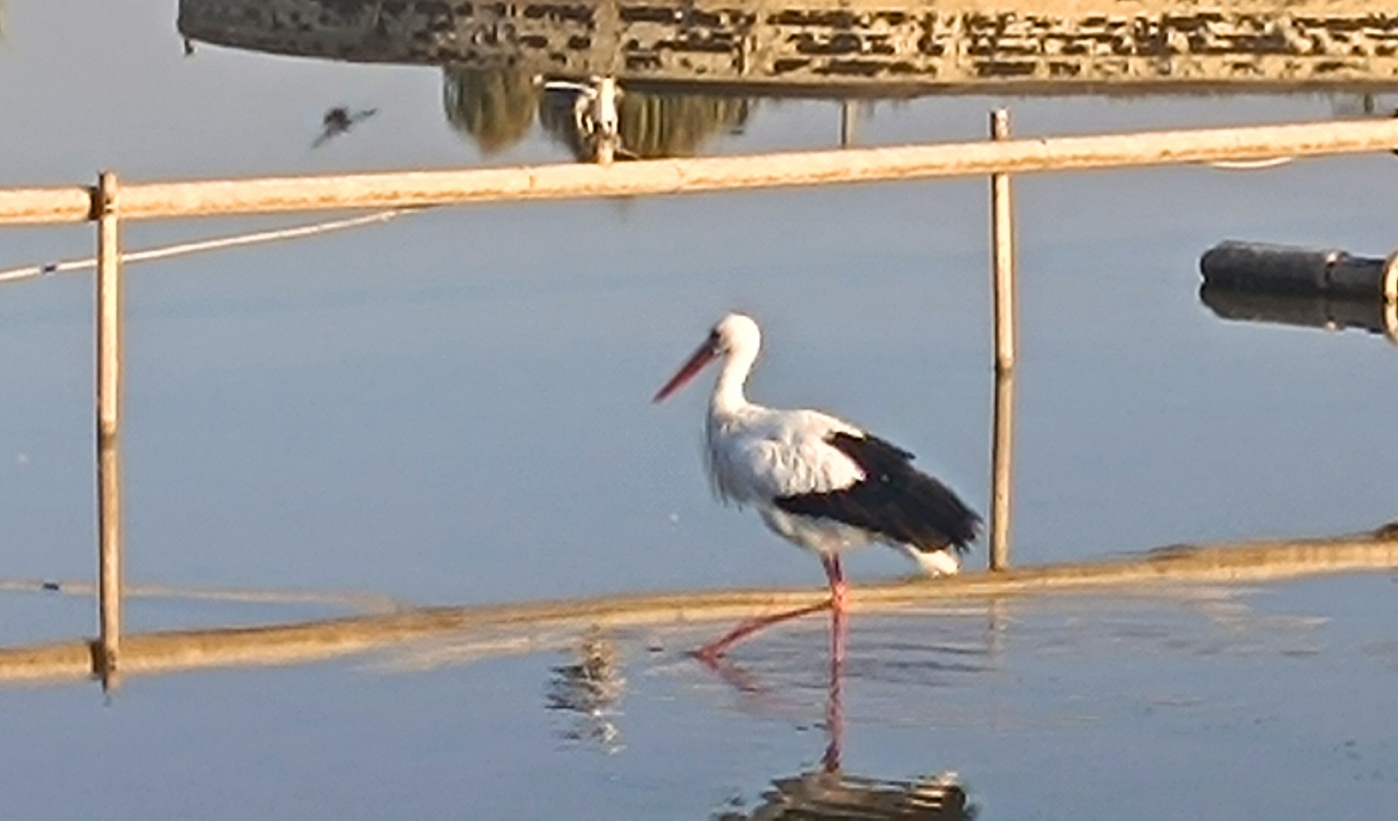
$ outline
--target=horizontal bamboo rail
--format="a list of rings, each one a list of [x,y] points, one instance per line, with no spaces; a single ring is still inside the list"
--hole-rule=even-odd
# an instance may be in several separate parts
[[[806,185],[1201,162],[1239,161],[1386,150],[1398,146],[1398,120],[1377,120],[996,141],[708,158],[655,160],[611,165],[565,164],[525,167],[136,184],[122,185],[121,218],[146,219],[358,208],[395,208],[497,201],[626,196]],[[0,190],[0,225],[91,221],[98,212],[91,187]]]
[[[828,595],[824,591],[786,589],[647,594],[490,606],[438,607],[262,627],[209,629],[124,635],[121,646],[123,675],[163,673],[220,666],[289,664],[345,656],[404,641],[443,635],[480,641],[480,656],[552,645],[537,638],[543,635],[555,643],[590,629],[677,625],[736,619],[818,603]],[[1398,532],[1389,526],[1375,533],[1332,538],[1164,548],[1131,558],[968,573],[960,576],[853,587],[851,603],[856,612],[885,612],[931,602],[1092,589],[1127,588],[1155,583],[1240,583],[1274,581],[1312,575],[1398,569]],[[0,682],[85,679],[95,672],[96,642],[73,640],[0,649]]]

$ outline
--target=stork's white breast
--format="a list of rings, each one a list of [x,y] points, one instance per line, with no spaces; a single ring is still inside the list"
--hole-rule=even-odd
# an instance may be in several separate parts
[[[846,488],[866,477],[855,461],[825,441],[832,433],[843,432],[862,437],[863,431],[836,418],[810,410],[777,411],[750,405],[741,412],[730,416],[717,414],[710,416],[707,447],[711,477],[719,497],[739,503],[767,502],[777,497],[829,492]]]

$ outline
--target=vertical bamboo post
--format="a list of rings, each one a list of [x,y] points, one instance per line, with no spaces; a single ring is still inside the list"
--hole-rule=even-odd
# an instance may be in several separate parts
[[[99,627],[98,670],[105,688],[114,684],[119,656],[121,609],[121,538],[119,445],[121,306],[119,219],[117,199],[118,178],[111,172],[101,172],[97,189],[98,257],[97,295],[97,421],[99,576]]]
[[[1007,174],[997,173],[991,176],[993,267],[994,283],[995,380],[992,455],[992,498],[990,529],[989,564],[992,571],[1009,567],[1011,490],[1013,440],[1015,336],[1015,304],[1013,214],[1010,180]],[[991,113],[990,127],[992,140],[1003,140],[1009,137],[1009,117],[1006,109],[997,109]]]

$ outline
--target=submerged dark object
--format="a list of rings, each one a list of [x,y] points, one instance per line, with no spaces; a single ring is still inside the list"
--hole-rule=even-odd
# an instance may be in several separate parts
[[[1398,299],[1398,253],[1384,259],[1358,257],[1336,249],[1318,249],[1228,240],[1220,243],[1202,255],[1200,265],[1205,290],[1213,289],[1284,295],[1316,296],[1393,302]]]

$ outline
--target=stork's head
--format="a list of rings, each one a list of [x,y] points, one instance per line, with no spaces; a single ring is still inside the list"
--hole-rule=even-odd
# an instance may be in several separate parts
[[[660,402],[686,384],[710,362],[717,358],[738,356],[755,357],[760,345],[760,333],[757,323],[747,315],[731,312],[714,325],[705,340],[679,370],[654,396],[653,402]]]

